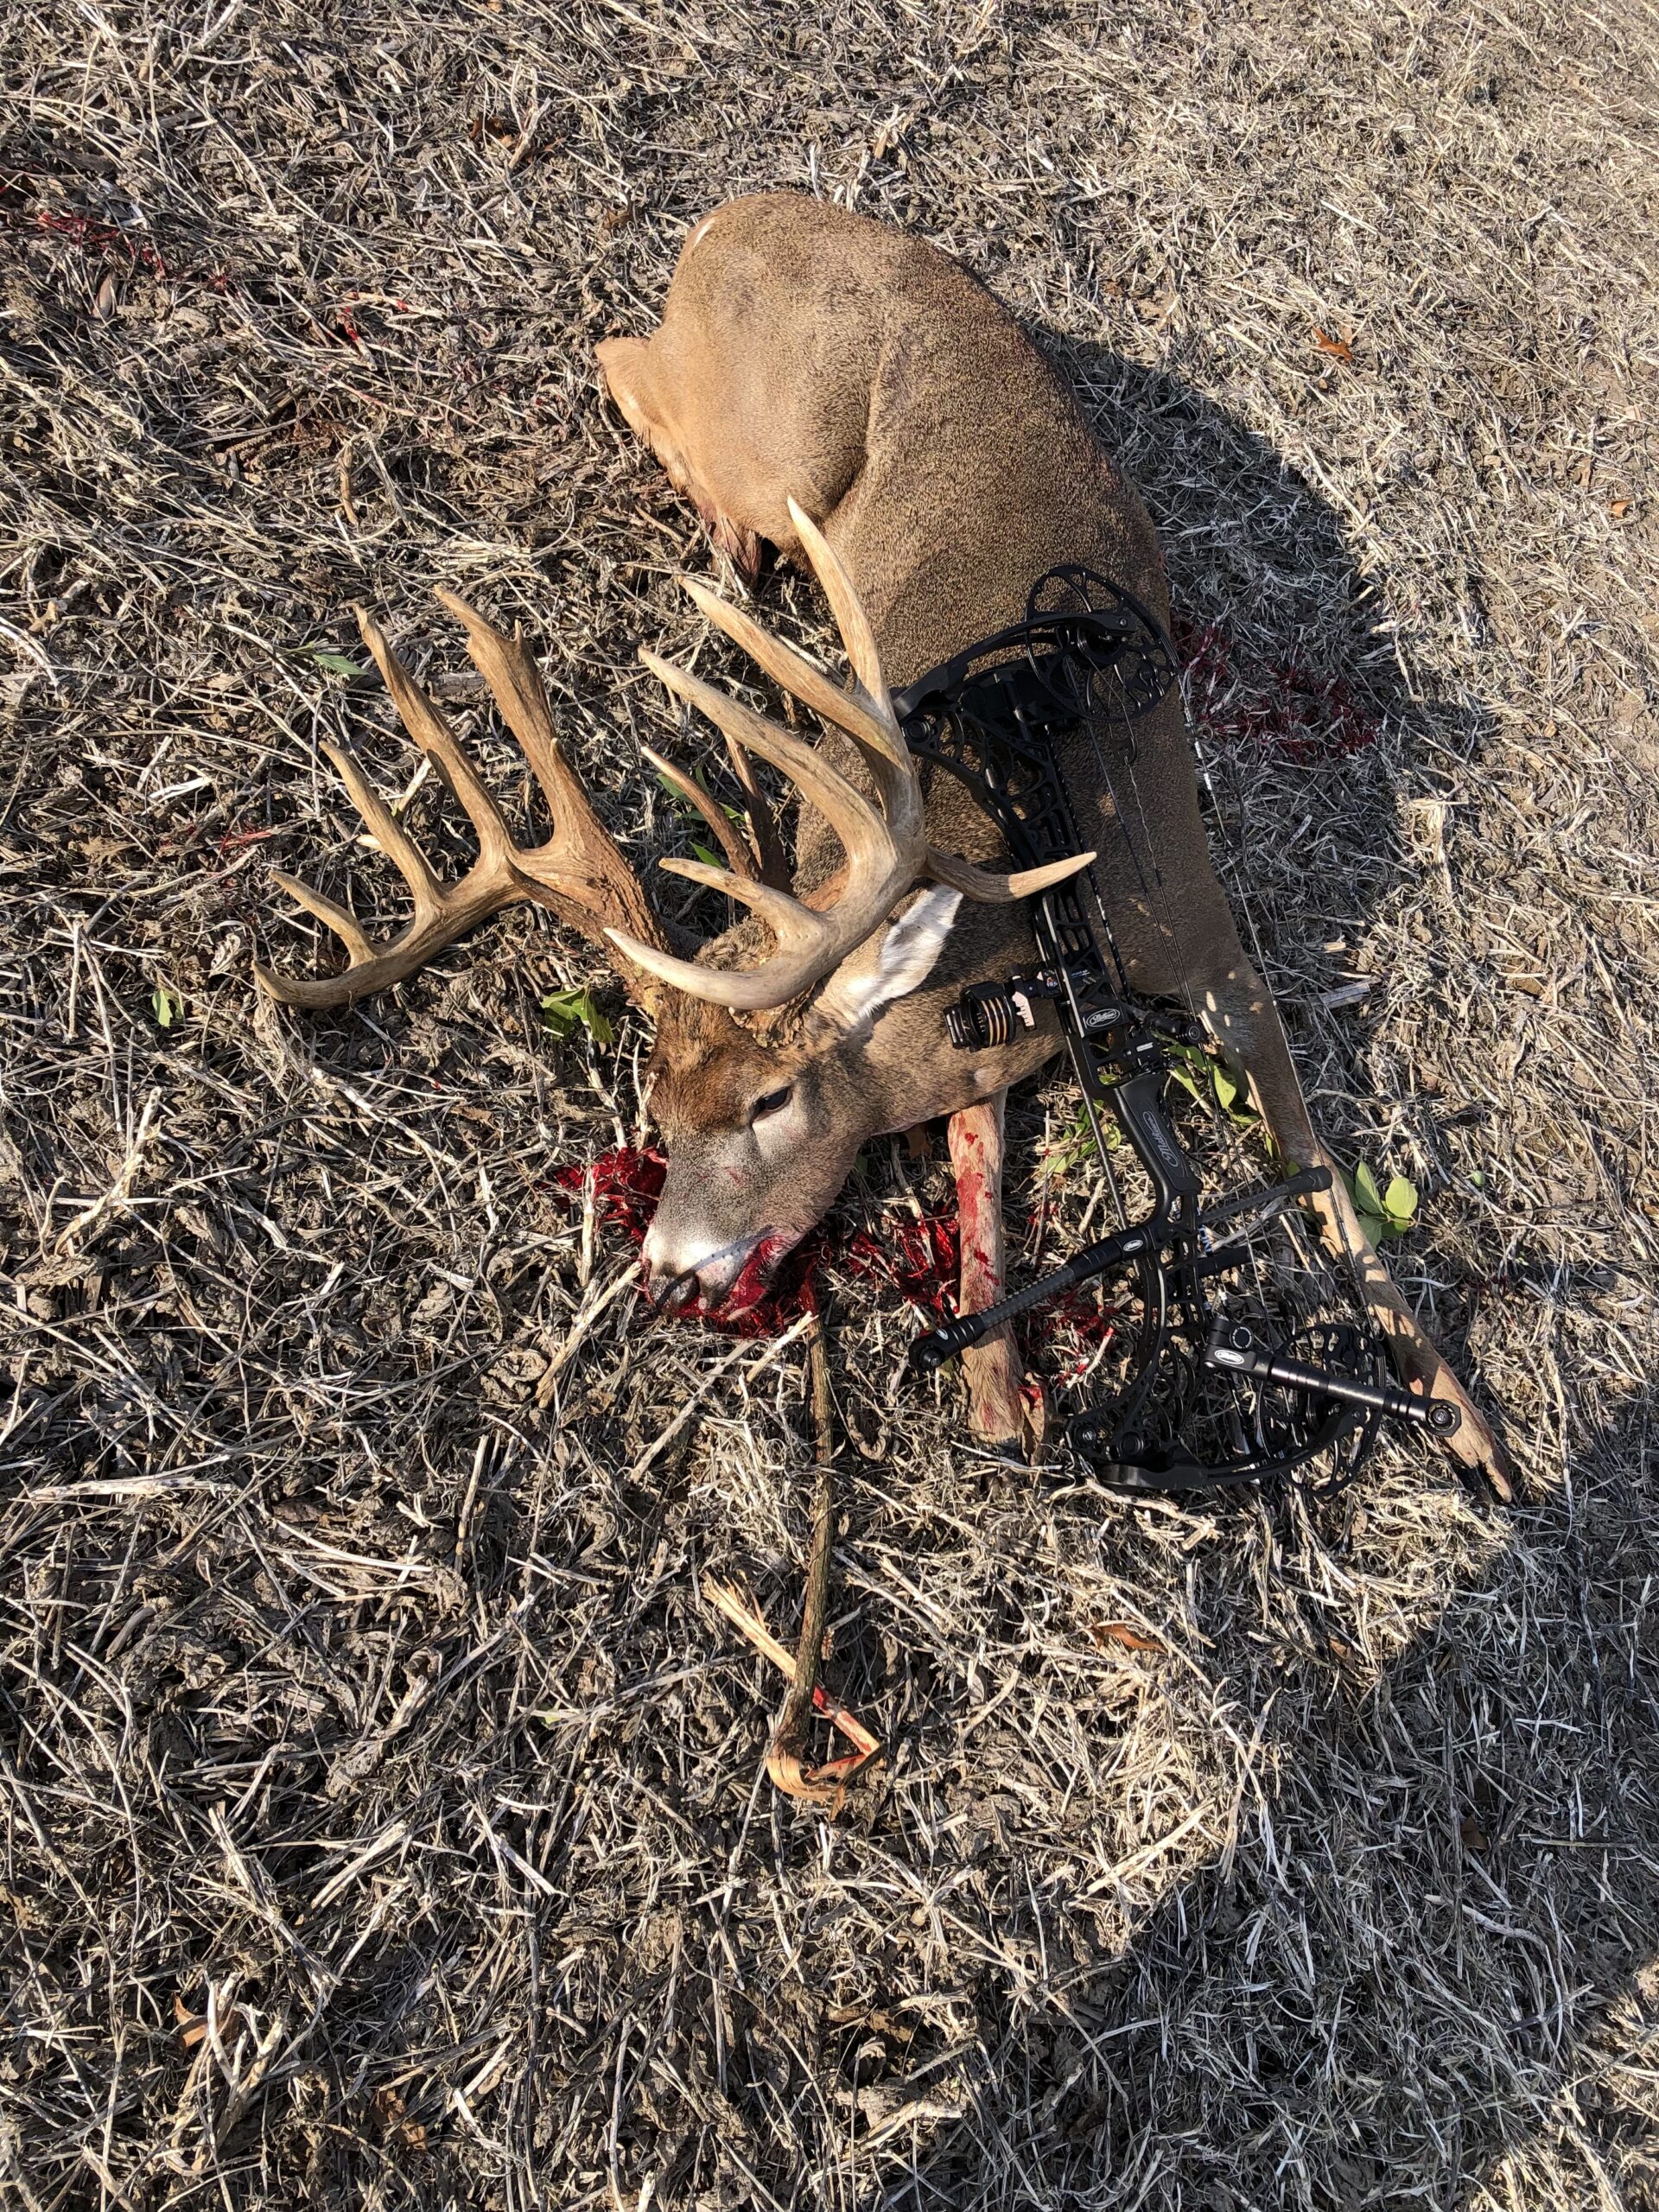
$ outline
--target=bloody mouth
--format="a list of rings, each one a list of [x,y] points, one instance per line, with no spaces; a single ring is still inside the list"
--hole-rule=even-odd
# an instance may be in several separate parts
[[[804,1313],[821,1310],[819,1276],[823,1270],[873,1286],[879,1296],[904,1304],[931,1323],[953,1315],[961,1261],[959,1224],[953,1211],[896,1213],[885,1222],[879,1238],[862,1229],[849,1230],[832,1217],[796,1242],[785,1231],[761,1239],[715,1308],[709,1308],[696,1293],[656,1307],[664,1319],[694,1322],[737,1338],[773,1337]],[[567,1199],[580,1204],[589,1187],[600,1225],[619,1230],[637,1248],[642,1246],[664,1185],[667,1163],[656,1151],[623,1147],[601,1155],[588,1166],[571,1166],[556,1170],[555,1182]],[[1078,1354],[1111,1339],[1123,1317],[1116,1307],[1098,1308],[1084,1290],[1058,1300],[1046,1321],[1045,1338],[1059,1337],[1049,1348],[1063,1371],[1087,1363]]]
[[[775,1232],[757,1242],[732,1284],[713,1307],[706,1304],[692,1278],[669,1281],[652,1302],[655,1312],[665,1319],[698,1322],[734,1336],[760,1338],[774,1335],[804,1312],[819,1310],[813,1273],[823,1252],[823,1232],[817,1230],[800,1241],[786,1232]],[[637,1247],[642,1247],[664,1185],[667,1162],[654,1150],[623,1147],[601,1155],[588,1167],[572,1166],[557,1170],[554,1180],[569,1198],[581,1201],[589,1187],[600,1224],[620,1230]]]
[[[642,1278],[643,1293],[656,1312],[665,1317],[687,1316],[720,1325],[737,1321],[762,1303],[772,1290],[772,1278],[781,1260],[799,1242],[798,1233],[771,1232],[758,1239],[745,1258],[737,1274],[718,1298],[710,1302],[702,1292],[696,1274],[690,1271],[660,1280]]]
[[[796,1233],[772,1230],[760,1238],[746,1258],[739,1273],[715,1306],[709,1309],[709,1318],[734,1319],[761,1303],[772,1289],[772,1280],[780,1262],[801,1241]]]

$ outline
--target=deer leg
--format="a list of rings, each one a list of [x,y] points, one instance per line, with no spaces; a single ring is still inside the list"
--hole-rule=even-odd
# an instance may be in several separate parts
[[[958,1310],[963,1314],[982,1311],[1005,1296],[1005,1255],[1002,1194],[1006,1090],[951,1116],[948,1126],[949,1153],[957,1191],[961,1252]],[[962,1355],[969,1402],[969,1427],[976,1439],[995,1448],[1013,1450],[1039,1444],[1042,1429],[1039,1394],[1026,1391],[1011,1331],[1005,1327]]]
[[[1395,1370],[1405,1386],[1458,1405],[1462,1424],[1446,1443],[1458,1459],[1483,1476],[1498,1497],[1507,1502],[1512,1497],[1508,1455],[1397,1289],[1360,1223],[1335,1160],[1315,1131],[1273,996],[1240,950],[1223,981],[1210,987],[1204,1000],[1206,1022],[1225,1056],[1246,1078],[1263,1120],[1283,1158],[1300,1166],[1325,1166],[1332,1171],[1332,1189],[1309,1197],[1326,1248],[1335,1258],[1352,1260],[1368,1311],[1388,1340]]]
[[[657,395],[648,342],[633,339],[616,338],[603,341],[596,352],[606,388],[635,434],[652,448],[676,489],[691,499],[710,535],[714,546],[729,557],[747,584],[753,586],[759,574],[762,543],[758,533],[724,512],[696,476],[668,418],[669,412]]]

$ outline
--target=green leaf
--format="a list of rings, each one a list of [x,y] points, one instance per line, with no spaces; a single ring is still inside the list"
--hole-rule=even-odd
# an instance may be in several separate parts
[[[1248,1084],[1236,1075],[1218,1057],[1212,1061],[1212,1081],[1217,1100],[1234,1124],[1242,1127],[1256,1123],[1260,1117],[1249,1099]]]
[[[1202,1094],[1198,1080],[1188,1069],[1178,1064],[1172,1064],[1168,1071],[1172,1079],[1179,1084],[1196,1101],[1201,1101]]]
[[[1168,1075],[1197,1101],[1202,1102],[1205,1096],[1204,1085],[1209,1082],[1211,1065],[1208,1055],[1195,1046],[1172,1044],[1169,1047],[1170,1058],[1168,1067]]]
[[[1478,1169],[1471,1172],[1468,1179],[1476,1189],[1484,1189],[1487,1179],[1484,1171]]]
[[[1344,1176],[1360,1227],[1370,1242],[1375,1246],[1387,1235],[1389,1227],[1386,1216],[1367,1205],[1354,1186],[1354,1179]]]
[[[1224,1061],[1198,1046],[1171,1045],[1168,1048],[1171,1057],[1167,1072],[1198,1103],[1206,1103],[1211,1095],[1233,1122],[1241,1127],[1255,1123],[1259,1118],[1249,1101],[1248,1090]]]
[[[1414,1185],[1402,1176],[1395,1175],[1390,1180],[1383,1194],[1383,1205],[1389,1220],[1399,1226],[1402,1233],[1415,1215],[1419,1200],[1419,1194]]]
[[[1047,1179],[1060,1179],[1078,1165],[1085,1166],[1095,1157],[1087,1108],[1079,1104],[1071,1121],[1057,1135],[1039,1162],[1038,1173]],[[1100,1119],[1102,1141],[1108,1151],[1116,1150],[1122,1141],[1115,1116],[1103,1111]]]
[[[721,856],[707,847],[694,841],[691,847],[694,856],[705,864],[716,867],[724,866]]]
[[[590,992],[584,991],[578,1010],[578,1016],[597,1045],[607,1046],[614,1041],[614,1027],[608,1019],[601,1010]]]
[[[558,1040],[569,1039],[579,1027],[586,1030],[595,1043],[603,1046],[613,1041],[613,1026],[599,1007],[590,988],[584,987],[547,993],[541,1001],[544,1028]]]
[[[1407,1236],[1414,1224],[1419,1205],[1419,1192],[1408,1179],[1397,1174],[1391,1176],[1385,1190],[1379,1186],[1376,1177],[1367,1163],[1362,1161],[1344,1178],[1362,1226],[1373,1245]]]
[[[163,1030],[168,1030],[184,1012],[183,1000],[172,993],[165,987],[157,987],[150,995],[150,1007],[158,1026]]]
[[[1374,1175],[1368,1164],[1362,1161],[1357,1164],[1352,1179],[1353,1193],[1357,1205],[1363,1211],[1379,1217],[1385,1217],[1387,1210]]]

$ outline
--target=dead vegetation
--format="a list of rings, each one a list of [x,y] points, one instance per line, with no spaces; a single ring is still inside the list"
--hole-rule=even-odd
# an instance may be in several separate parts
[[[1613,2207],[1659,2203],[1653,1402],[1655,156],[1651,13],[1317,4],[784,9],[612,1],[22,5],[5,18],[0,211],[0,864],[6,1319],[0,1653],[6,2045],[0,2056],[0,2173],[22,2206],[1067,2207]],[[594,398],[594,342],[651,321],[686,223],[734,190],[785,181],[916,224],[979,270],[1066,361],[1166,531],[1216,819],[1332,1134],[1424,1192],[1396,1268],[1507,1420],[1529,1495],[1494,1516],[1421,1452],[1391,1450],[1344,1502],[1141,1510],[976,1460],[948,1402],[899,1389],[904,1304],[828,1262],[843,1525],[825,1679],[887,1741],[885,1776],[833,1825],[775,1796],[763,1774],[777,1680],[702,1600],[704,1576],[743,1580],[791,1642],[813,1510],[804,1349],[643,1325],[620,1280],[632,1249],[556,1177],[635,1135],[641,1033],[547,1034],[540,996],[597,977],[582,948],[522,908],[357,1014],[296,1018],[255,998],[250,962],[326,959],[268,882],[281,864],[392,918],[404,912],[317,749],[350,738],[397,793],[413,766],[355,639],[353,600],[452,671],[435,582],[527,628],[608,819],[641,861],[690,835],[636,756],[662,716],[634,646],[699,642],[671,572],[708,563],[690,518]],[[1071,1116],[1057,1084],[1015,1116],[1026,1203],[1051,1255],[1083,1226],[1087,1178],[1034,1172]],[[844,1199],[839,1249],[938,1210],[943,1166],[881,1151]],[[453,871],[468,846],[429,783],[404,817]]]

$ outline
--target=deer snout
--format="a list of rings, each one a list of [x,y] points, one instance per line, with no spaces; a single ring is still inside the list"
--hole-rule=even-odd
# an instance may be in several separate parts
[[[750,1263],[765,1260],[772,1234],[765,1229],[717,1246],[662,1231],[654,1221],[646,1236],[642,1254],[645,1294],[661,1311],[675,1313],[700,1296],[707,1311],[714,1312],[728,1298],[742,1276],[758,1272]]]

